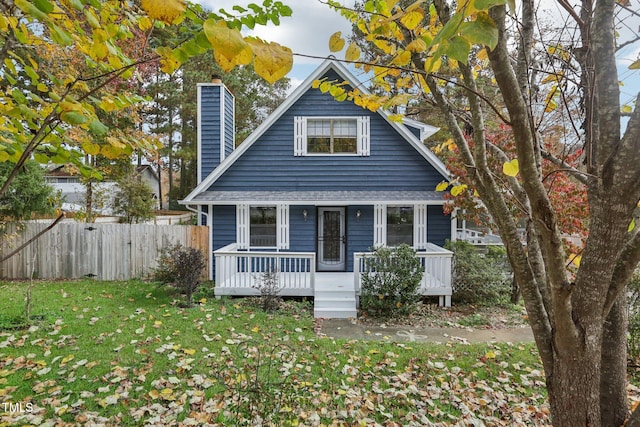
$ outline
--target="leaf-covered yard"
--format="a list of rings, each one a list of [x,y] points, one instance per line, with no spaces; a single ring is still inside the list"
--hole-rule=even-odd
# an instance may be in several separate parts
[[[289,302],[286,310],[270,315],[240,300],[203,298],[196,307],[185,309],[165,290],[147,282],[37,282],[32,294],[32,319],[26,327],[23,322],[26,283],[0,283],[0,403],[0,425],[254,425],[345,426],[506,425],[549,425],[543,373],[533,345],[431,345],[412,343],[341,341],[315,335],[309,302]]]

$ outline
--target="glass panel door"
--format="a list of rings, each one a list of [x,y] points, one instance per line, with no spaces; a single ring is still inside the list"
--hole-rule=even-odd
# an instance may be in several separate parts
[[[319,208],[318,213],[318,270],[323,271],[340,271],[345,269],[345,249],[346,245],[345,230],[345,208]]]

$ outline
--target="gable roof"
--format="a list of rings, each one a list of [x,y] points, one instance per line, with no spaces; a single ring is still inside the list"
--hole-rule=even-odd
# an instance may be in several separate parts
[[[333,70],[345,81],[354,88],[358,87],[363,94],[370,94],[348,69],[341,63],[328,58],[307,77],[303,83],[299,85],[273,113],[262,123],[233,151],[192,191],[179,203],[187,204],[195,199],[201,193],[205,191],[237,161],[283,114],[311,88],[313,82],[326,74],[329,70]],[[420,154],[447,180],[451,177],[445,166],[405,125],[390,119],[390,114],[381,109],[376,112],[381,116]],[[411,119],[403,119],[403,122],[412,127],[420,129],[421,138],[428,138],[440,129]]]

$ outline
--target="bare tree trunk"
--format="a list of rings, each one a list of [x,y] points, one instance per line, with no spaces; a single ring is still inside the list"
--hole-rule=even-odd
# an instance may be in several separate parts
[[[548,378],[547,383],[548,394],[551,408],[552,420],[554,427],[600,426],[601,419],[600,410],[599,382],[600,378],[600,355],[599,346],[595,346],[555,359],[553,374]]]
[[[628,402],[626,390],[627,380],[627,348],[626,344],[627,320],[627,314],[625,296],[621,295],[614,304],[604,324],[602,351],[600,392],[601,423],[602,427],[617,427],[623,425],[628,413]]]

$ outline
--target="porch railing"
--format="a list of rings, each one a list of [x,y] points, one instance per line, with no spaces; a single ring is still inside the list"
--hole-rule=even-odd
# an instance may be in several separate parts
[[[269,272],[277,272],[277,276],[281,295],[298,295],[313,294],[315,278],[315,253],[307,252],[282,252],[237,250],[237,244],[234,243],[214,251],[215,261],[215,283],[216,295],[246,295],[247,291],[259,285],[263,274]],[[257,288],[254,293],[258,293]]]
[[[431,243],[427,243],[427,248],[416,253],[424,268],[424,272],[422,280],[420,284],[419,293],[423,295],[435,295],[443,297],[448,297],[447,301],[450,305],[450,296],[452,292],[452,263],[453,253],[450,251]],[[359,253],[354,253],[354,276],[356,292],[360,293],[362,280],[362,275],[366,273],[366,266],[365,261],[366,257],[373,256],[374,252],[361,252]]]

